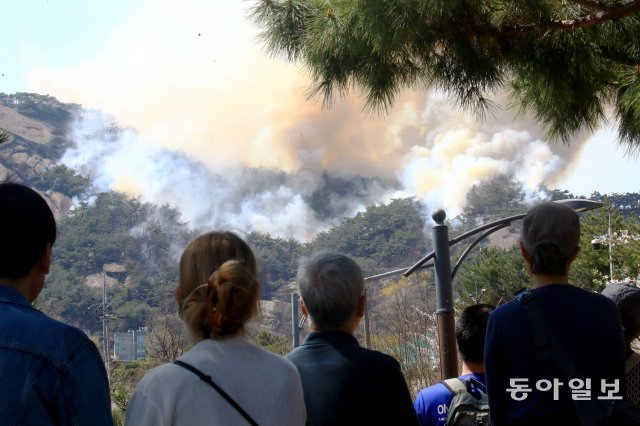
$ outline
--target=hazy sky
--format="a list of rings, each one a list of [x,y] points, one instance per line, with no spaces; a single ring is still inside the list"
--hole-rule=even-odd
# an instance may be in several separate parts
[[[431,138],[432,144],[442,152],[460,145],[451,141],[458,137],[481,141],[480,132],[495,145],[504,146],[505,126],[488,133],[482,126],[471,132],[450,132],[430,137],[427,121],[440,122],[442,116],[451,121],[452,128],[458,126],[445,110],[434,117],[432,100],[425,93],[409,94],[401,100],[387,119],[374,119],[359,112],[359,100],[350,101],[333,111],[322,111],[318,101],[305,101],[304,92],[308,83],[302,70],[281,60],[268,59],[256,44],[254,30],[243,18],[251,2],[236,0],[111,0],[107,1],[79,0],[2,0],[2,24],[0,28],[0,92],[28,91],[53,95],[60,99],[102,109],[121,123],[132,126],[163,147],[186,152],[217,168],[239,165],[260,166],[292,170],[306,167],[305,156],[312,154],[321,167],[341,171],[353,166],[354,172],[394,173],[401,181],[412,180],[404,189],[430,191],[442,182],[427,182],[420,172],[425,167],[434,167],[455,181],[458,173],[477,175],[479,180],[505,169],[518,177],[518,171],[470,152],[475,146],[465,145],[466,161],[435,161],[429,146],[406,142],[407,123],[422,122],[418,137]],[[555,162],[564,174],[557,170],[536,179],[579,194],[640,191],[639,181],[633,174],[639,161],[624,157],[624,149],[618,147],[613,130],[605,128],[584,144],[576,144],[564,163],[547,151],[543,157]],[[527,140],[536,138],[518,129],[514,137]],[[372,142],[378,134],[384,134],[386,139]],[[298,139],[284,143],[295,132]],[[509,162],[518,163],[512,153]],[[332,123],[329,129],[320,123]]]

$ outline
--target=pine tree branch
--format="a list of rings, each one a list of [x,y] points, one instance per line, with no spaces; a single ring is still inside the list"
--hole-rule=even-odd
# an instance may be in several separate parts
[[[571,0],[571,3],[573,3],[586,8],[606,12],[613,13],[617,10],[615,6],[610,6],[602,3],[598,1],[582,0]]]
[[[545,25],[533,24],[529,24],[517,25],[511,28],[503,30],[501,34],[515,36],[527,34],[534,32],[545,32],[551,30],[559,30],[568,32],[583,28],[599,25],[604,23],[617,20],[640,13],[640,0],[636,0],[619,6],[611,7],[609,11],[599,10],[598,12],[574,19],[553,21]],[[597,4],[593,2],[578,0],[573,3],[582,3]]]

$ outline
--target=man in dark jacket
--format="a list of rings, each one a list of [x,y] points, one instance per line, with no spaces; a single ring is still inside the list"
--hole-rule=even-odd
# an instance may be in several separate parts
[[[297,277],[302,309],[310,318],[312,331],[307,337],[304,344],[286,356],[299,370],[302,382],[307,413],[307,425],[375,424],[414,425],[417,421],[408,389],[398,363],[395,359],[385,354],[360,347],[353,334],[363,316],[365,303],[363,274],[358,265],[346,256],[325,252],[316,254],[301,264]]]
[[[53,215],[45,200],[32,189],[13,183],[0,183],[0,375],[2,382],[0,389],[0,425],[82,425],[103,426],[112,425],[111,408],[106,371],[95,345],[81,330],[51,319],[30,305],[42,291],[50,267],[52,246],[56,238],[56,227]]]

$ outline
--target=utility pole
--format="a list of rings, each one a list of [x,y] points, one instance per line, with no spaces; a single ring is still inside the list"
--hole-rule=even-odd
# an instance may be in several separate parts
[[[610,272],[610,276],[609,281],[613,283],[613,270],[612,251],[612,247],[613,239],[611,225],[611,205],[609,205],[608,210],[608,236],[609,241],[608,248]]]
[[[107,376],[110,383],[110,355],[108,334],[107,307],[106,275],[106,272],[103,266],[103,281],[102,285],[103,289],[102,312],[103,340],[103,348],[104,358]]]
[[[371,347],[371,342],[370,329],[369,314],[368,301],[366,291],[366,286],[364,295],[365,299],[364,308],[364,327],[365,347],[368,349],[372,348]]]
[[[298,312],[298,296],[295,292],[290,294],[291,306],[291,310],[292,332],[292,342],[293,350],[299,346],[299,329],[300,331]]]

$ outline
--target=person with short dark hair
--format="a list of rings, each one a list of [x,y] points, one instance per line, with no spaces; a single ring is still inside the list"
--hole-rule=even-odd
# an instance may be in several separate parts
[[[30,305],[42,291],[50,267],[52,247],[56,239],[56,226],[53,214],[45,200],[35,191],[22,185],[0,182],[0,375],[2,382],[0,389],[0,425],[112,425],[109,385],[104,365],[95,345],[81,330],[51,319]]]
[[[534,287],[528,293],[528,300],[538,306],[542,316],[580,377],[565,377],[553,355],[544,356],[544,348],[535,347],[531,322],[523,305],[525,299],[516,299],[496,308],[491,314],[488,322],[484,356],[491,421],[493,425],[542,425],[546,424],[579,425],[580,421],[574,403],[583,403],[575,396],[595,399],[610,394],[617,397],[623,396],[625,347],[622,327],[616,306],[604,296],[570,285],[568,278],[569,268],[579,253],[580,227],[579,217],[573,210],[559,203],[544,202],[529,209],[523,221],[520,242],[520,251]]]
[[[311,331],[302,344],[286,356],[300,371],[307,413],[307,425],[394,425],[417,424],[409,392],[398,362],[389,355],[360,347],[353,334],[362,318],[365,306],[364,279],[360,267],[347,256],[322,251],[302,262],[298,270],[297,281],[301,299],[302,312],[308,315],[311,321]]]
[[[625,376],[627,400],[640,407],[640,353],[635,352],[632,348],[632,344],[640,335],[640,288],[632,284],[617,282],[608,283],[602,294],[612,300],[617,306],[620,312],[622,324],[624,328],[625,340],[627,353],[625,369]]]
[[[456,337],[458,348],[462,361],[462,374],[457,378],[463,382],[468,379],[472,379],[486,386],[484,370],[484,347],[487,322],[490,314],[495,307],[488,304],[475,304],[465,308],[456,322]],[[414,407],[421,425],[426,426],[444,426],[446,422],[447,412],[454,394],[442,381],[420,391],[414,403]]]

